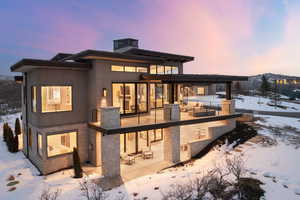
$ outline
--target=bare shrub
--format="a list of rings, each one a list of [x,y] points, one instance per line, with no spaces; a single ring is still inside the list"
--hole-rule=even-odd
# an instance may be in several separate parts
[[[81,182],[80,183],[80,188],[82,196],[86,198],[84,199],[91,200],[105,200],[109,199],[110,200],[112,199],[99,185],[95,183],[90,180],[85,180]],[[123,200],[124,198],[124,194],[120,193],[113,199],[116,200]]]
[[[101,187],[95,183],[94,183],[91,181],[86,180],[81,182],[80,183],[80,189],[82,193],[82,196],[86,198],[88,200],[103,200],[108,199],[108,195],[106,194],[105,193]]]
[[[48,188],[47,188],[43,190],[41,195],[39,199],[40,200],[57,200],[61,193],[61,190],[57,189],[54,191],[52,191]]]
[[[190,184],[177,184],[173,186],[166,194],[162,193],[163,198],[161,199],[164,200],[192,200],[193,189]]]

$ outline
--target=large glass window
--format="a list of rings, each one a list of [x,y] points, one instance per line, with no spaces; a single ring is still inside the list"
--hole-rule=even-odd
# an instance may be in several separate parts
[[[137,100],[138,112],[146,112],[147,110],[147,84],[145,83],[140,83],[142,84],[137,84]]]
[[[120,107],[120,113],[123,114],[124,108],[123,110],[124,98],[123,84],[119,84],[115,83],[113,85],[112,83],[113,95],[113,106],[116,107]]]
[[[120,113],[123,114],[138,113],[143,112],[147,112],[147,104],[148,106],[147,99],[147,84],[145,83],[114,83],[112,84],[113,100],[113,106],[118,107],[120,107]]]
[[[169,104],[170,94],[169,90],[170,92],[170,85],[168,84],[164,84],[163,87],[164,91],[163,92],[163,104]]]
[[[112,65],[111,68],[112,71],[119,71],[123,72],[124,70],[124,66],[114,65]]]
[[[31,89],[31,100],[32,112],[36,112],[37,110],[37,90],[36,86],[32,86]]]
[[[37,150],[38,154],[42,157],[42,135],[43,134],[39,133],[37,135]]]
[[[47,138],[47,149],[48,157],[57,156],[55,155],[60,155],[73,152],[73,148],[76,148],[77,146],[77,132],[73,131],[75,132],[70,132],[58,134],[48,135]]]
[[[136,98],[135,91],[135,84],[131,83],[126,83],[125,86],[125,103],[124,107],[125,113],[135,113],[136,109],[135,98]]]
[[[155,94],[155,84],[150,84],[150,108],[152,109],[156,107]]]
[[[72,87],[70,86],[42,86],[42,113],[49,112],[72,111]]]
[[[160,108],[163,107],[163,84],[156,84],[155,91],[156,104],[156,108]]]

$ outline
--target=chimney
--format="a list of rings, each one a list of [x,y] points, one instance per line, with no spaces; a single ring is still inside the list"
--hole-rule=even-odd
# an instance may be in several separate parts
[[[113,48],[115,52],[121,52],[121,53],[125,51],[130,49],[131,48],[138,48],[138,40],[130,38],[124,38],[126,39],[122,39],[114,40],[113,43],[114,47]]]

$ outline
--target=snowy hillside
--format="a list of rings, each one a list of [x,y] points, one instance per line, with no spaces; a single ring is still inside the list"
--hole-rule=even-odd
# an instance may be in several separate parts
[[[292,118],[258,116],[260,120],[257,125],[262,127],[258,132],[262,135],[253,139],[233,150],[228,146],[224,145],[220,149],[216,149],[210,152],[205,156],[186,166],[168,169],[158,174],[154,174],[138,178],[108,192],[111,198],[122,195],[126,197],[125,199],[161,199],[162,192],[166,192],[175,184],[187,183],[193,178],[197,177],[211,169],[216,165],[223,163],[226,156],[241,155],[245,162],[249,174],[265,183],[262,187],[266,190],[266,200],[278,200],[287,199],[291,200],[300,198],[297,194],[300,193],[300,178],[299,167],[300,159],[299,155],[300,151],[300,132],[300,120]],[[59,199],[64,200],[78,200],[83,199],[79,187],[80,179],[72,179],[72,170],[65,170],[45,177],[38,175],[38,172],[24,156],[21,152],[14,154],[8,153],[5,145],[1,139],[0,144],[0,199],[18,200],[21,198],[25,200],[34,200],[38,198],[44,188],[61,189],[61,195]],[[11,187],[7,186],[8,182],[7,179],[12,174],[19,183],[15,185],[16,189],[10,192],[8,191]],[[12,126],[15,119],[19,114],[4,117],[3,121],[9,121]],[[280,130],[285,130],[281,135],[276,134],[274,127]],[[0,138],[2,137],[2,122],[0,123]],[[85,178],[94,178],[95,176]]]
[[[286,112],[300,112],[300,104],[285,102],[281,102],[282,107],[283,105],[287,109],[275,107],[267,105],[271,100],[267,98],[255,96],[248,96],[240,95],[235,99],[236,107],[236,108],[240,109],[244,109],[261,111],[265,111]],[[221,98],[218,98],[218,96],[212,95],[210,96],[196,96],[188,97],[188,99],[185,99],[191,102],[200,102],[205,104],[208,105],[212,104],[213,105],[220,105],[222,100],[225,100]]]

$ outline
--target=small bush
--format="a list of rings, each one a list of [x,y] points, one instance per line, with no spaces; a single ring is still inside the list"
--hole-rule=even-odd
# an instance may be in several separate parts
[[[80,183],[80,187],[82,195],[85,199],[90,200],[103,200],[108,199],[108,195],[104,192],[102,188],[96,184],[90,181],[83,181],[81,182]]]
[[[239,187],[241,195],[241,200],[260,200],[262,196],[263,197],[265,192],[261,187],[260,185],[264,184],[259,180],[252,178],[241,178],[240,180]]]
[[[57,200],[61,193],[61,190],[58,189],[54,191],[52,191],[48,188],[43,190],[41,195],[39,199],[40,200]]]
[[[14,135],[14,134],[12,130],[8,124],[6,122],[3,126],[3,139],[6,143],[8,151],[12,153],[18,152],[19,149],[18,148],[19,146],[18,135]]]
[[[83,176],[83,172],[81,167],[80,158],[78,154],[77,148],[74,148],[73,151],[73,162],[74,174],[74,178],[82,178]]]
[[[8,134],[8,125],[9,124],[5,123],[3,125],[3,141],[7,142]]]

